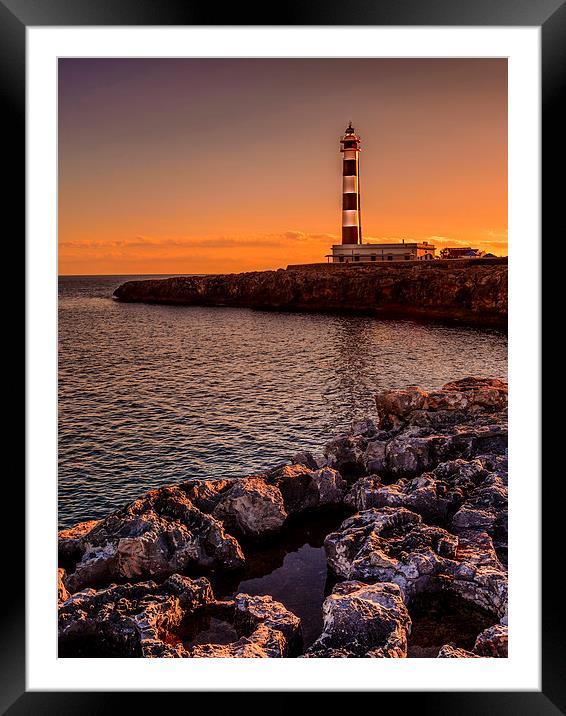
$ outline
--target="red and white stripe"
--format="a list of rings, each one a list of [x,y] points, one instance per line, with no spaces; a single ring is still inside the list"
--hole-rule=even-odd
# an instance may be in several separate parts
[[[340,141],[343,155],[343,194],[342,217],[342,244],[362,244],[360,214],[359,167],[360,138],[350,123]]]

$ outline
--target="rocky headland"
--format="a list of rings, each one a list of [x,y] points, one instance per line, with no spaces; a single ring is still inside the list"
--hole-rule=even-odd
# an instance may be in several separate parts
[[[507,383],[496,379],[466,378],[429,392],[413,386],[404,390],[384,391],[376,396],[377,418],[356,422],[348,434],[329,440],[322,454],[299,453],[269,471],[236,479],[191,479],[155,489],[100,520],[86,521],[59,533],[59,656],[93,656],[199,658],[207,657],[402,658],[410,656],[413,622],[426,599],[441,605],[448,600],[464,612],[467,608],[482,616],[466,647],[452,639],[416,655],[456,658],[505,657],[507,653]],[[239,591],[218,596],[214,586],[219,576],[242,572],[253,553],[282,535],[290,522],[302,520],[314,524],[329,510],[340,510],[344,518],[325,534],[324,547],[332,587],[321,605],[323,627],[318,639],[304,648],[300,618],[270,595],[251,595]]]
[[[507,327],[507,259],[501,259],[439,260],[428,262],[400,262],[368,264],[317,264],[290,266],[286,269],[218,275],[176,277],[161,279],[127,281],[113,292],[118,301],[161,304],[240,307],[265,310],[316,312],[345,312],[374,315],[386,318],[406,318],[418,320],[434,320],[486,326]]]

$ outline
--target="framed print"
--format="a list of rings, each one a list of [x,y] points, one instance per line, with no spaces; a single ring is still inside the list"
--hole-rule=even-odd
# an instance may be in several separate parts
[[[564,74],[564,3],[392,3],[283,9],[277,23],[246,6],[219,19],[180,3],[117,3],[110,9],[83,3],[1,1],[7,130],[14,156],[7,210],[26,220],[27,402],[25,597],[18,591],[4,617],[2,705],[5,713],[97,712],[112,707],[117,692],[377,691],[381,699],[422,699],[431,711],[561,713],[565,708],[562,648],[556,606],[540,577],[559,543],[548,499],[543,503],[540,424],[541,226],[553,222],[558,186],[544,182],[550,200],[541,200],[542,177],[557,161],[562,123],[557,107]],[[23,575],[21,554],[12,573]]]

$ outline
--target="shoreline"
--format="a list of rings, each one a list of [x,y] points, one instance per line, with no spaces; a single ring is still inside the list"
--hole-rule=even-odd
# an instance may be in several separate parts
[[[428,392],[415,387],[381,392],[375,397],[379,421],[359,420],[348,434],[329,440],[320,456],[300,452],[272,470],[237,479],[192,479],[154,489],[103,519],[80,523],[59,533],[59,640],[62,656],[223,657],[407,657],[411,647],[411,626],[417,604],[425,598],[458,605],[477,614],[474,623],[488,625],[464,649],[455,630],[454,639],[442,644],[427,644],[429,629],[415,622],[425,642],[417,645],[423,654],[452,658],[506,655],[507,631],[507,383],[496,379],[467,378]],[[300,618],[286,605],[267,594],[248,594],[237,591],[241,579],[236,577],[232,593],[217,595],[211,585],[230,575],[246,574],[252,556],[283,539],[289,524],[316,524],[328,510],[346,511],[339,524],[329,524],[322,537],[331,589],[320,605],[322,632],[303,649]],[[225,630],[219,638],[211,625]],[[112,608],[113,620],[104,616]]]
[[[217,274],[128,281],[116,288],[112,296],[119,302],[135,303],[249,308],[255,310],[376,316],[385,319],[402,319],[448,323],[467,326],[507,328],[507,259],[475,260],[440,260],[432,262],[393,262],[389,265],[314,264],[293,266],[275,271],[263,271],[234,274]]]

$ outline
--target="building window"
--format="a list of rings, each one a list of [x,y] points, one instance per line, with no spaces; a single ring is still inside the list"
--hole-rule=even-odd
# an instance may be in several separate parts
[[[393,255],[388,255],[387,258],[388,261],[392,261],[393,259]]]
[[[353,257],[354,261],[359,261],[360,259],[359,255],[356,255]]]
[[[338,259],[339,257],[339,262],[343,262],[344,260],[344,256],[339,256]]]
[[[406,254],[404,258],[406,259],[404,260],[411,260],[411,256],[410,254]]]
[[[371,255],[370,259],[375,262],[376,260],[376,255]]]

